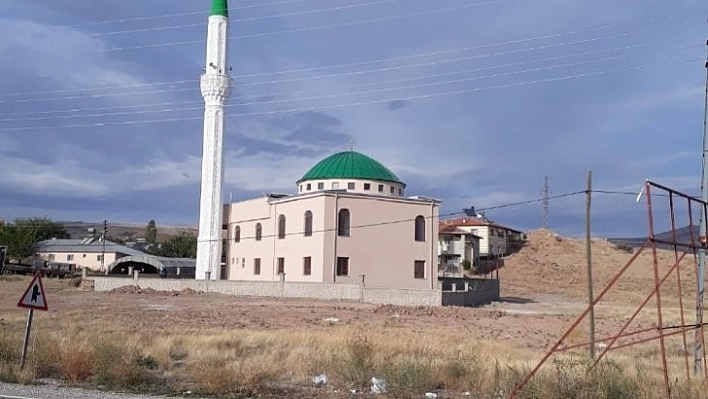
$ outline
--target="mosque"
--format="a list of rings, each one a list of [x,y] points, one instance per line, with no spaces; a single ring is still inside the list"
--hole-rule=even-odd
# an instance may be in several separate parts
[[[271,281],[364,283],[367,287],[386,288],[437,289],[437,252],[438,222],[440,201],[420,196],[404,197],[406,186],[394,173],[377,161],[361,153],[350,150],[329,156],[315,165],[297,181],[295,195],[270,195],[245,201],[228,204],[223,208],[227,240],[225,278],[232,280]]]
[[[376,160],[351,148],[329,156],[317,163],[296,182],[293,195],[271,194],[248,200],[223,204],[223,144],[225,105],[232,91],[231,67],[228,62],[229,17],[227,0],[213,0],[208,20],[206,62],[199,82],[205,104],[202,152],[202,170],[196,264],[191,278],[173,279],[139,279],[139,273],[134,273],[130,284],[161,290],[195,289],[234,295],[330,299],[417,306],[472,306],[498,299],[500,295],[499,280],[438,275],[440,200],[422,196],[406,196],[406,184],[393,172]],[[94,276],[85,283],[97,291],[108,291],[126,284],[122,279]],[[118,260],[112,266],[132,267],[127,256]],[[176,275],[181,275],[182,264],[176,266]],[[166,267],[146,262],[161,270]],[[473,235],[474,231],[461,233]]]
[[[270,195],[246,201],[222,205],[224,110],[232,89],[228,56],[229,20],[227,0],[213,0],[208,23],[205,67],[199,84],[205,102],[199,230],[195,279],[202,280],[276,281],[363,283],[366,287],[422,289],[437,289],[437,249],[439,201],[431,198],[404,196],[406,185],[392,172],[374,159],[353,150],[337,153],[316,164],[297,183],[297,195]],[[223,251],[227,262],[221,263]],[[222,250],[223,236],[227,246]]]

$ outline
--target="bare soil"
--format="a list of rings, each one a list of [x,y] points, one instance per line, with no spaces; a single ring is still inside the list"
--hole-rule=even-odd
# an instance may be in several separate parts
[[[439,334],[446,337],[458,335],[500,344],[509,351],[532,361],[541,357],[567,329],[587,305],[585,242],[559,236],[547,229],[529,232],[527,245],[506,260],[506,266],[500,270],[502,300],[479,308],[437,307],[409,307],[315,300],[240,297],[186,290],[175,292],[163,292],[127,286],[108,292],[84,292],[62,280],[45,280],[49,312],[35,312],[35,331],[53,328],[67,320],[80,329],[112,327],[127,334],[169,334],[173,332],[203,334],[208,331],[220,332],[239,329],[328,331],[334,325],[346,325],[366,331],[382,331],[381,327],[398,331]],[[616,333],[627,318],[654,286],[655,270],[651,251],[645,251],[597,309],[597,336],[601,337]],[[634,255],[604,240],[594,240],[592,244],[595,294],[599,294],[608,282]],[[26,312],[15,306],[31,277],[2,276],[0,283],[0,327],[21,332]],[[688,321],[695,303],[691,291],[696,285],[692,256],[681,263],[682,280],[681,287],[685,295],[683,306]],[[672,274],[662,292],[665,303],[665,323],[678,323],[678,282]],[[669,271],[678,256],[671,251],[658,251],[657,269],[661,275]],[[655,325],[654,300],[630,330]],[[568,339],[567,344],[583,342],[585,338],[584,327]]]

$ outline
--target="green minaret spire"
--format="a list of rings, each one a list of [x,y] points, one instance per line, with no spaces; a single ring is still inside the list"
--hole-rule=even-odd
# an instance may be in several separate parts
[[[223,16],[228,18],[228,9],[227,0],[213,0],[211,12],[212,17],[213,16],[217,15],[219,16]]]

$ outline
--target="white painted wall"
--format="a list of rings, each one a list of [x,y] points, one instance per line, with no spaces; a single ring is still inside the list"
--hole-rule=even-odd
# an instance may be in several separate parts
[[[359,283],[365,274],[366,287],[428,289],[436,288],[437,268],[437,243],[439,206],[437,202],[385,196],[375,196],[347,193],[319,192],[278,199],[260,198],[231,204],[228,214],[229,234],[227,256],[230,280],[263,281],[277,281],[277,257],[285,258],[286,281]],[[351,216],[351,236],[342,238],[336,234],[338,211],[344,208],[349,209]],[[426,242],[415,242],[415,217],[424,216],[426,223]],[[337,257],[349,257],[349,276],[335,276]],[[309,237],[304,236],[304,214],[309,210],[313,215],[313,234]],[[425,276],[421,279],[414,278],[414,260],[425,261]],[[277,238],[278,218],[281,214],[286,216],[286,238]],[[303,259],[306,255],[312,258],[312,275],[303,275]],[[255,241],[255,223],[262,223],[263,240]],[[253,258],[261,258],[261,275],[254,275]],[[238,225],[241,232],[240,242],[234,242],[233,232]]]

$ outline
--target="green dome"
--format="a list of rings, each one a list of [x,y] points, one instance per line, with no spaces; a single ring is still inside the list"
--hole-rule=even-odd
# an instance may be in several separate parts
[[[379,162],[363,154],[353,151],[345,151],[333,155],[322,160],[308,171],[298,182],[298,183],[308,180],[316,180],[345,178],[371,180],[392,182],[403,184],[397,176]]]

